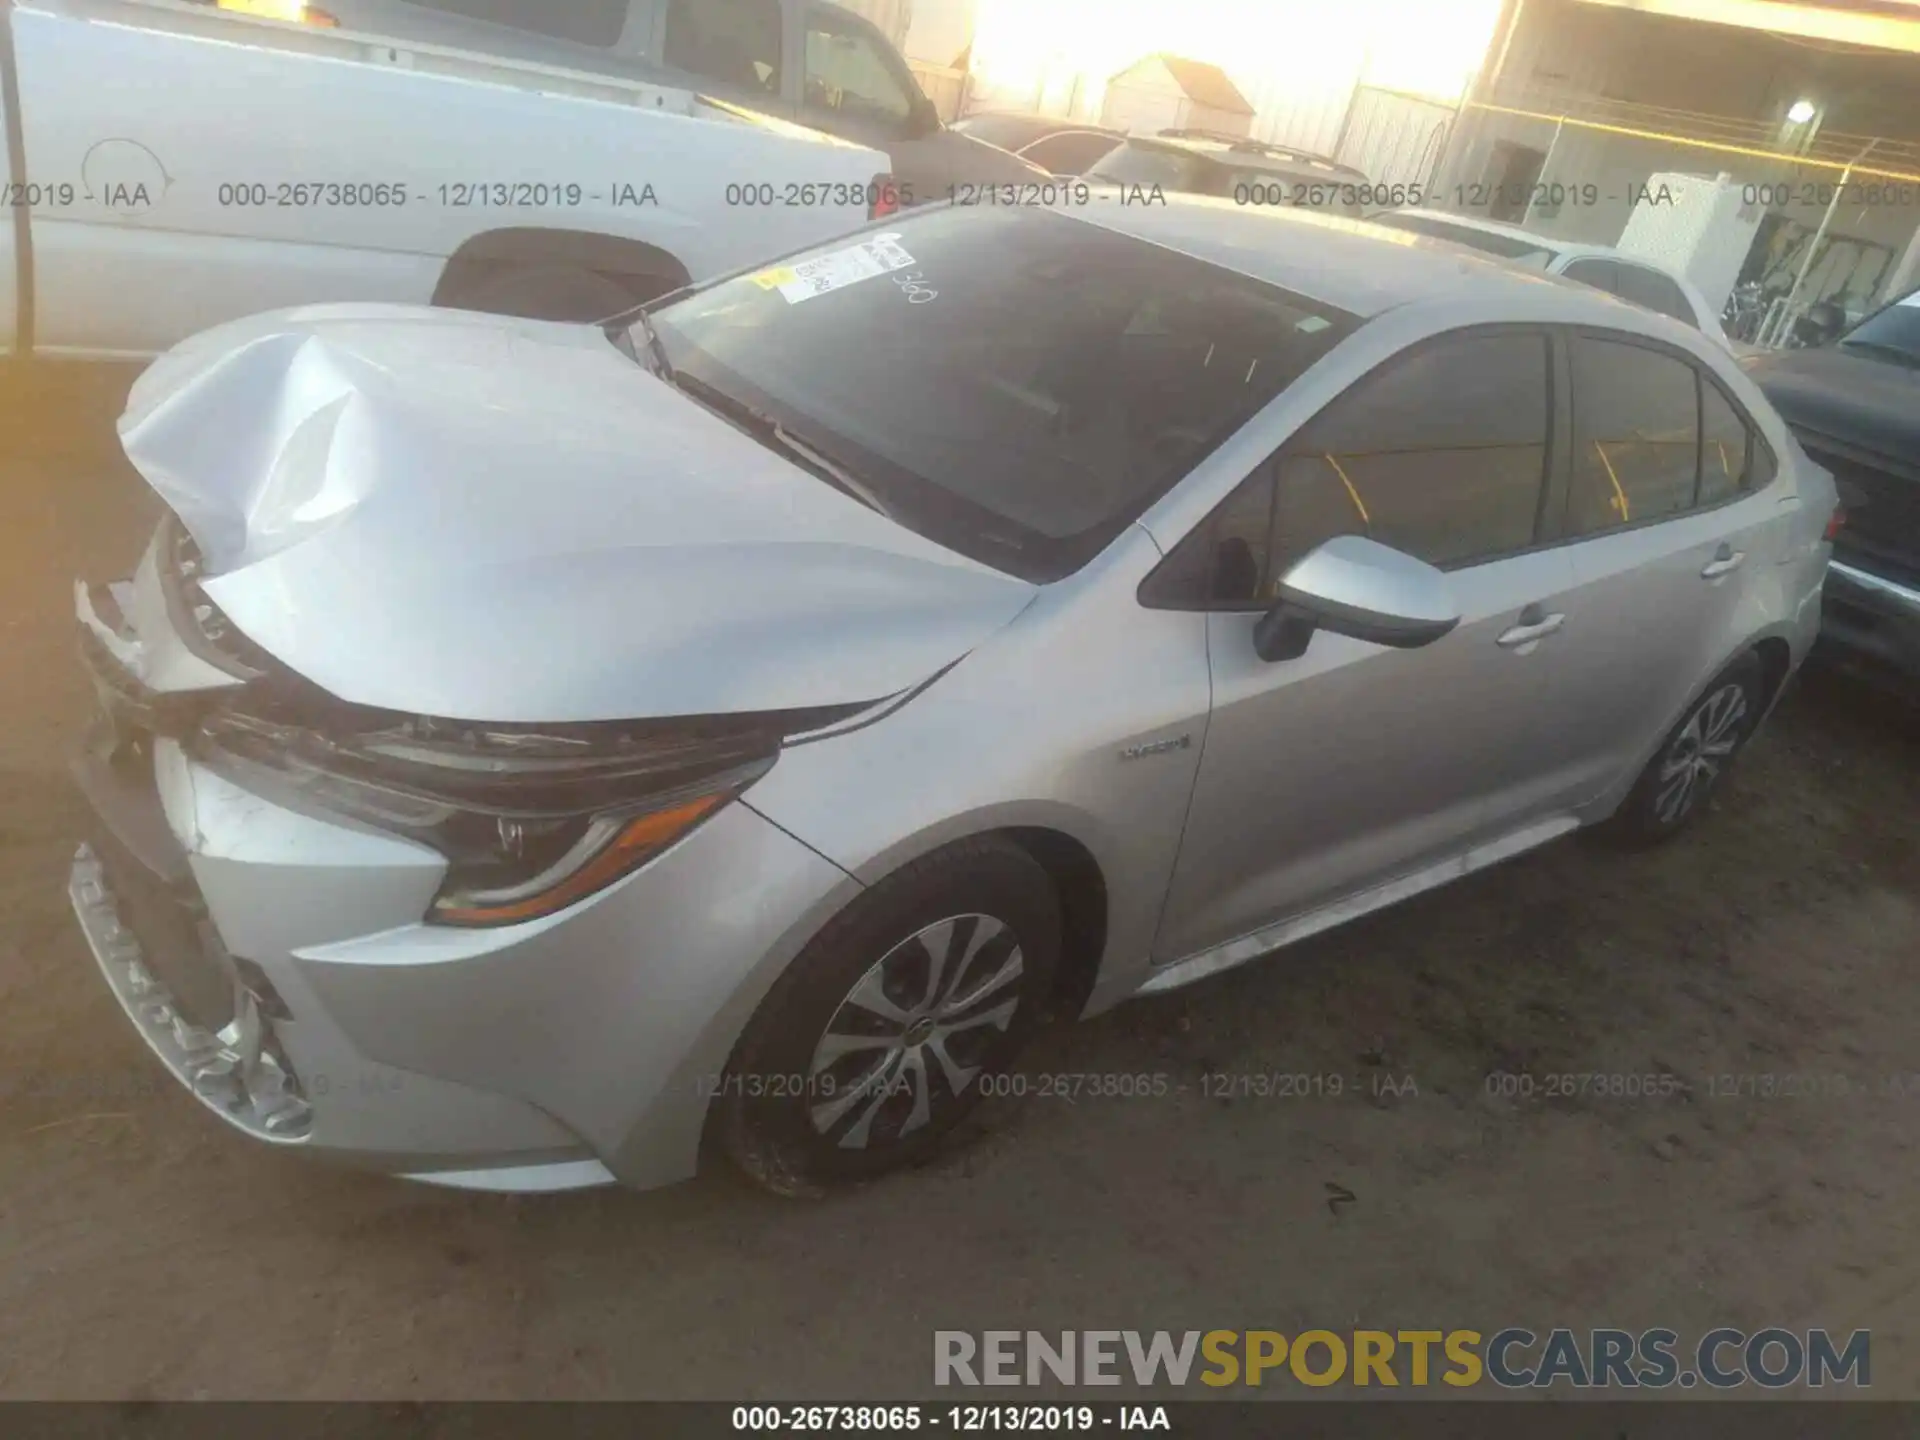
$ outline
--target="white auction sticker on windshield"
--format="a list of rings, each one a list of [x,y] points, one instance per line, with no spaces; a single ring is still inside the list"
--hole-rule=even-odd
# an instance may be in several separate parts
[[[880,275],[915,265],[913,257],[898,243],[898,233],[886,233],[812,259],[758,273],[751,278],[763,289],[777,290],[789,304],[796,304]]]

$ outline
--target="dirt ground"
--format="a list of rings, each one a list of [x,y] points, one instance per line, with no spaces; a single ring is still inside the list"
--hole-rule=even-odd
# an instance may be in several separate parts
[[[1161,1099],[1029,1099],[984,1138],[927,1169],[820,1203],[778,1203],[715,1173],[671,1191],[504,1199],[446,1193],[267,1153],[227,1130],[160,1076],[84,954],[63,894],[79,814],[62,766],[88,698],[72,656],[70,577],[124,574],[151,521],[150,500],[113,450],[111,381],[13,389],[0,414],[0,1389],[5,1398],[906,1398],[929,1392],[936,1329],[1663,1326],[1690,1340],[1713,1326],[1872,1329],[1874,1395],[1920,1398],[1920,724],[1911,713],[1817,675],[1798,686],[1704,826],[1664,851],[1624,857],[1572,840],[1208,983],[1043,1038],[1031,1071],[1167,1074],[1174,1092]],[[1671,1073],[1694,1091],[1662,1098],[1513,1099],[1489,1094],[1489,1074]],[[1339,1098],[1205,1098],[1204,1073],[1339,1074]],[[1811,1096],[1709,1095],[1711,1076],[1820,1077]]]

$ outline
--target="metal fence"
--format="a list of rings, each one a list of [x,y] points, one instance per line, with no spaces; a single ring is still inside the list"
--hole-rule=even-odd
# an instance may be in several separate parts
[[[1458,112],[1454,106],[1425,97],[1362,84],[1355,89],[1337,137],[1334,158],[1366,174],[1376,185],[1427,187],[1432,183]]]

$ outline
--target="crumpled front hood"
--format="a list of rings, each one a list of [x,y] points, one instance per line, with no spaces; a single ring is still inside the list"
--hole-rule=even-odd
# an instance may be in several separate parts
[[[252,317],[198,335],[155,362],[135,385],[119,429],[127,456],[191,532],[206,561],[205,591],[241,632],[292,669],[346,701],[444,717],[504,722],[577,721],[806,708],[880,699],[922,681],[1010,621],[1034,588],[916,536],[766,449],[623,356],[597,329],[410,306],[319,306]]]

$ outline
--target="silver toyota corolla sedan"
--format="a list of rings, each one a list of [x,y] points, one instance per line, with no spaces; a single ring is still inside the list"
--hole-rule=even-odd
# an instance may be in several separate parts
[[[1107,195],[1075,214],[1026,209],[920,211],[598,328],[399,307],[336,306],[264,315],[206,333],[158,361],[137,384],[120,428],[126,452],[170,512],[130,581],[75,589],[101,714],[77,771],[96,822],[71,871],[73,905],[112,991],[163,1064],[220,1117],[256,1138],[444,1184],[511,1191],[678,1181],[710,1146],[774,1189],[800,1192],[923,1157],[1006,1069],[1037,1023],[1180,986],[1591,824],[1646,842],[1685,827],[1802,660],[1816,632],[1835,490],[1724,351],[1692,329],[1586,289],[1362,223],[1192,199],[1147,207]]]

